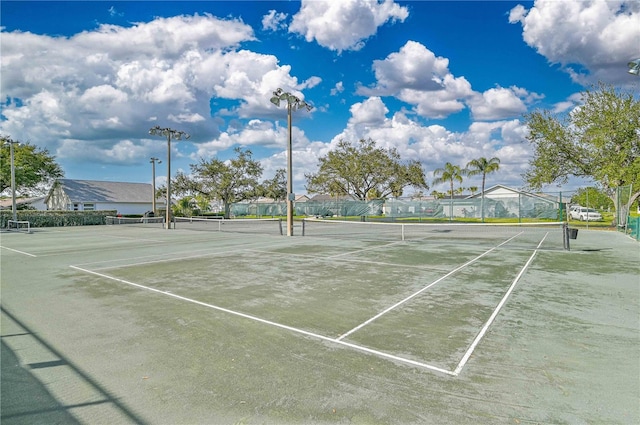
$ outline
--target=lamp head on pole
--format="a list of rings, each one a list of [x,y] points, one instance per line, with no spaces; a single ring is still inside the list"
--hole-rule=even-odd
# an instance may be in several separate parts
[[[153,127],[149,130],[149,135],[160,135],[170,137],[176,140],[189,139],[191,135],[183,131],[176,130],[171,128],[163,128],[158,125]]]
[[[279,88],[273,92],[273,96],[271,97],[270,102],[279,108],[281,101],[286,101],[288,106],[290,106],[293,110],[306,109],[310,112],[313,107],[303,100],[296,96],[288,92],[286,92],[281,88]]]
[[[640,74],[640,58],[630,61],[628,64],[629,69],[628,72],[629,73],[633,75],[639,76]]]

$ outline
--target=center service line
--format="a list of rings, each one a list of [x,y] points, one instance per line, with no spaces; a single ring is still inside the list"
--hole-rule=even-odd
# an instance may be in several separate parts
[[[504,305],[520,279],[532,262],[538,250],[535,250],[518,274],[490,317],[476,337],[467,351],[454,371],[454,375],[457,376],[462,370],[473,352],[497,316]]]
[[[282,324],[274,322],[254,316],[206,303],[182,296],[125,280],[79,267],[71,265],[70,268],[93,275],[112,280],[132,286],[168,296],[181,300],[251,320],[311,337],[337,344],[380,357],[443,373],[450,376],[456,376],[454,372],[428,364],[396,356],[376,350],[346,342]]]

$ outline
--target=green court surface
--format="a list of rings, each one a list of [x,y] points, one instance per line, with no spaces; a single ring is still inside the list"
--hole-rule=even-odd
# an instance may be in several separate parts
[[[345,228],[326,237],[309,232],[304,238],[297,222],[294,237],[246,232],[191,231],[186,225],[168,231],[157,226],[137,227],[123,225],[34,229],[30,233],[1,233],[2,374],[1,423],[6,424],[66,423],[98,424],[640,424],[640,244],[620,233],[582,230],[567,252],[559,232],[542,230],[524,235],[488,229],[482,234],[468,226],[403,234],[404,240],[391,235],[376,237],[377,227],[363,233]]]

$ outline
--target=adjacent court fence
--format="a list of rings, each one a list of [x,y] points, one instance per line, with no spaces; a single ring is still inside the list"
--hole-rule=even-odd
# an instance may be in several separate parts
[[[602,213],[604,218],[598,223],[585,222],[586,229],[591,226],[604,227],[615,225],[618,230],[640,240],[639,218],[631,210],[630,202],[634,194],[632,186],[624,186],[616,189],[615,203],[601,196],[590,195],[588,190],[577,200],[578,191],[531,193],[508,190],[496,190],[483,196],[461,197],[434,199],[417,199],[399,198],[362,201],[340,198],[319,201],[315,200],[294,202],[294,214],[298,216],[343,218],[350,219],[357,217],[362,221],[428,221],[438,220],[481,222],[509,221],[521,222],[570,221],[569,206],[577,204],[589,208],[593,208]],[[231,204],[231,214],[235,217],[281,217],[286,215],[286,202],[244,202]]]
[[[322,217],[364,217],[391,220],[408,218],[419,219],[474,219],[481,220],[489,218],[528,220],[544,219],[560,221],[566,219],[566,209],[569,198],[563,198],[562,193],[552,194],[537,194],[505,192],[483,197],[426,200],[422,199],[406,199],[398,198],[383,200],[379,199],[366,201],[338,199],[321,201],[294,202],[295,215]],[[252,202],[250,203],[236,203],[231,205],[231,214],[236,217],[251,216],[262,217],[286,215],[286,204],[282,202],[278,203]]]
[[[617,187],[615,196],[616,202],[616,220],[618,230],[627,234],[640,242],[640,217],[636,216],[631,216],[631,209],[633,208],[633,204],[637,204],[638,200],[633,201],[634,192],[633,190],[633,185]]]

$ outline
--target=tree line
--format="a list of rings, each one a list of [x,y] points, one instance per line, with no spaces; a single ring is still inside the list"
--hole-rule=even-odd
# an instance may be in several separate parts
[[[336,148],[320,159],[317,173],[305,173],[307,191],[311,194],[326,194],[336,197],[348,196],[358,200],[384,199],[390,197],[401,197],[406,189],[411,187],[419,191],[429,189],[424,169],[417,160],[403,161],[396,148],[379,148],[373,139],[362,139],[356,142],[342,140],[337,144]],[[286,199],[286,181],[284,169],[278,169],[273,179],[258,182],[263,170],[261,164],[252,158],[252,153],[249,149],[235,148],[236,157],[225,162],[215,158],[208,160],[202,158],[198,164],[192,164],[190,174],[179,172],[171,183],[175,192],[188,198],[201,199],[219,200],[223,203],[225,216],[229,216],[231,204],[264,196],[279,201]],[[447,163],[443,169],[434,170],[435,179],[434,184],[450,181],[452,197],[454,181],[462,181],[462,175],[482,175],[482,192],[484,192],[486,175],[499,170],[499,158],[481,158],[468,162],[466,169]],[[182,208],[188,210],[188,206],[186,202]]]

